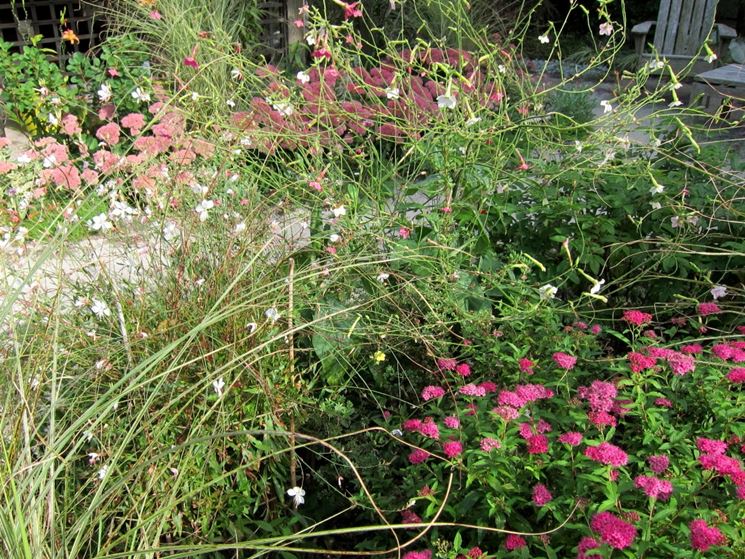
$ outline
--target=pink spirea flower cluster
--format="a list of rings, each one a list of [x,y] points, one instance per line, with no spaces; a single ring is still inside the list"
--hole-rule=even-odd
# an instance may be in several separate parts
[[[529,375],[534,374],[533,366],[535,366],[535,362],[529,359],[525,358],[521,358],[518,362],[519,367],[520,371]]]
[[[428,459],[430,455],[430,453],[421,449],[415,449],[409,454],[408,459],[411,464],[418,464],[422,463]]]
[[[647,458],[647,461],[652,471],[657,474],[663,473],[669,466],[670,461],[668,456],[664,455],[652,455]]]
[[[489,452],[493,450],[501,448],[501,443],[499,440],[487,437],[481,439],[480,444],[480,448],[485,452]]]
[[[457,360],[452,358],[440,358],[437,360],[437,364],[440,369],[444,371],[454,371],[457,365]]]
[[[466,396],[477,397],[482,397],[486,395],[486,391],[484,387],[470,383],[463,386],[459,388],[459,393]]]
[[[637,352],[630,352],[627,356],[631,370],[636,373],[653,368],[657,362],[656,358]]]
[[[634,481],[636,487],[644,491],[647,496],[651,498],[655,498],[659,500],[668,500],[673,491],[673,487],[670,481],[661,479],[651,476],[637,476]]]
[[[691,543],[691,547],[695,550],[705,552],[711,547],[725,545],[727,541],[726,537],[722,533],[719,529],[713,526],[709,526],[705,520],[701,519],[696,519],[689,524]]]
[[[552,495],[548,489],[544,484],[538,483],[533,487],[532,494],[532,500],[535,505],[540,507],[545,505],[553,499]]]
[[[613,413],[622,414],[626,411],[616,399],[617,393],[617,389],[612,383],[595,380],[589,387],[583,386],[579,388],[578,393],[580,398],[588,401],[591,410],[588,415],[591,422],[597,426],[607,425],[610,426],[616,426],[617,422]]]
[[[568,444],[571,446],[577,446],[581,443],[583,439],[583,435],[578,432],[568,432],[561,435],[558,440],[562,443]]]
[[[423,550],[421,551],[412,551],[407,553],[403,555],[403,559],[432,559],[432,550]]]
[[[740,383],[745,383],[745,368],[734,368],[727,374],[727,378],[730,382],[739,384]]]
[[[553,359],[559,367],[568,371],[573,369],[577,362],[577,358],[571,355],[567,354],[563,352],[557,352],[552,355]]]
[[[547,453],[549,448],[548,439],[545,435],[539,434],[535,434],[527,438],[528,450],[528,454],[538,454]]]
[[[438,426],[430,416],[423,421],[419,419],[409,419],[404,421],[403,426],[403,431],[414,432],[418,432],[426,437],[438,440],[440,436]]]
[[[584,536],[579,542],[578,547],[577,559],[602,559],[602,555],[595,554],[587,555],[587,551],[598,548],[602,545],[594,538],[588,536]]]
[[[508,534],[505,540],[505,547],[508,551],[512,551],[523,548],[527,547],[527,543],[525,539],[519,535],[513,534]]]
[[[697,307],[697,311],[700,316],[706,316],[720,313],[721,311],[720,307],[716,303],[712,302],[701,302]]]
[[[426,386],[421,393],[421,398],[426,401],[433,399],[441,398],[446,393],[444,388],[437,386]]]
[[[445,455],[449,458],[453,458],[461,454],[463,450],[463,444],[459,441],[448,441],[443,444],[443,451]]]
[[[607,442],[603,442],[596,446],[588,446],[585,450],[585,456],[600,463],[617,467],[626,465],[628,462],[628,455],[619,447]]]
[[[715,344],[711,349],[712,353],[718,358],[725,361],[731,361],[735,363],[745,362],[745,349],[740,342],[731,342],[727,343]]]
[[[446,427],[450,429],[458,429],[460,426],[460,420],[455,416],[447,416],[443,421]]]
[[[615,549],[624,549],[630,546],[637,534],[636,528],[631,524],[617,517],[609,512],[605,511],[597,514],[591,519],[591,526],[594,531],[598,533],[603,542]]]
[[[736,486],[739,499],[745,496],[745,471],[741,462],[737,459],[726,455],[728,444],[724,441],[702,438],[698,438],[696,442],[697,449],[703,453],[699,457],[699,464],[706,470],[711,470],[722,476],[729,478]]]
[[[653,317],[651,314],[647,313],[637,310],[626,310],[623,314],[623,319],[628,323],[635,326],[640,327],[644,326],[648,324],[652,321]]]
[[[671,409],[673,405],[672,401],[666,398],[660,397],[661,398],[656,398],[654,401],[655,405]]]

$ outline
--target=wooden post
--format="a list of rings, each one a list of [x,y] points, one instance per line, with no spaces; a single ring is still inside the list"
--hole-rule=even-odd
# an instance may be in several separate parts
[[[298,11],[303,5],[303,0],[286,0],[287,26],[287,30],[288,50],[292,51],[293,44],[300,43],[304,40],[304,30],[295,26],[293,22],[301,16],[298,15]]]

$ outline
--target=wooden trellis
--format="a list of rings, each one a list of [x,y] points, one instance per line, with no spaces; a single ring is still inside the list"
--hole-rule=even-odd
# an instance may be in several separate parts
[[[85,51],[94,46],[98,37],[98,30],[94,28],[94,15],[90,8],[75,0],[27,0],[23,2],[17,1],[0,3],[0,32],[4,40],[19,48],[28,43],[33,36],[42,35],[40,46],[54,50],[59,64],[62,68],[71,54],[76,51]],[[79,37],[79,44],[74,45],[62,39],[62,31],[68,27]],[[64,27],[61,23],[63,17],[65,21]]]

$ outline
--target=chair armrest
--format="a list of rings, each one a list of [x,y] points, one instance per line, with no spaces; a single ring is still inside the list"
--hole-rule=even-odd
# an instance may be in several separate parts
[[[656,21],[646,21],[636,25],[632,27],[631,32],[634,35],[644,35],[648,34],[652,26],[656,24]]]
[[[736,30],[724,24],[716,24],[718,31],[718,36],[720,40],[730,40],[736,38],[737,34]]]

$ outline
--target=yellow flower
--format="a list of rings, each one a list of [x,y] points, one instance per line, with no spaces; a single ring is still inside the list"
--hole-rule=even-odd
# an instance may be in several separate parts
[[[62,34],[62,40],[69,42],[74,45],[79,44],[80,40],[79,38],[72,29],[65,29]]]
[[[373,360],[377,363],[381,363],[386,360],[386,354],[378,349],[373,355]]]

